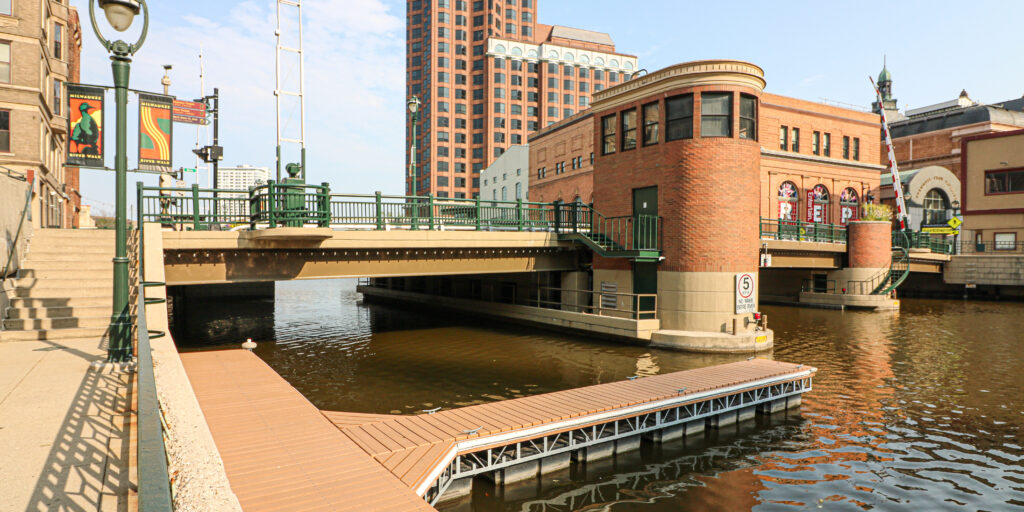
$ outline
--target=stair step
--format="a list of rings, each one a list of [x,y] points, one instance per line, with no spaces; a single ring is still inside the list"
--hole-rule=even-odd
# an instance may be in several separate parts
[[[9,307],[7,310],[7,319],[36,319],[70,317],[85,317],[109,315],[111,312],[111,305],[109,300],[107,303],[102,305],[82,306],[27,307]]]
[[[112,296],[112,289],[106,289],[103,293],[91,296],[84,295],[72,297],[15,297],[11,299],[11,309],[58,308],[71,307],[75,308],[84,307],[104,307],[109,310],[112,306],[113,301]]]
[[[79,317],[66,317],[26,319],[8,319],[4,320],[4,328],[9,331],[41,330],[79,328],[99,328],[106,327],[110,322],[110,315],[105,316]]]
[[[48,271],[59,271],[71,269],[87,271],[98,270],[112,270],[112,260],[113,256],[108,257],[75,261],[63,260],[26,259],[21,268],[22,275],[29,275],[24,273],[31,270]]]
[[[105,238],[114,239],[116,232],[112,229],[39,229],[34,231],[33,238],[39,237],[40,238]]]
[[[112,264],[108,263],[102,268],[82,268],[77,265],[70,265],[66,264],[59,268],[49,268],[45,269],[31,268],[23,268],[19,271],[15,286],[21,286],[20,281],[25,281],[29,286],[33,280],[54,280],[58,281],[65,280],[104,280],[108,281],[112,279],[113,273],[113,269]]]
[[[112,287],[112,278],[49,279],[47,278],[38,279],[34,278],[18,278],[14,283],[16,290],[34,290],[91,288],[95,288]]]
[[[80,262],[87,261],[94,262],[103,261],[110,262],[115,255],[113,247],[108,249],[75,249],[74,251],[62,250],[53,250],[45,251],[36,249],[31,251],[27,254],[25,260],[27,266],[35,261],[51,261]]]
[[[97,327],[93,328],[44,329],[33,330],[15,331],[0,331],[0,341],[5,341],[54,340],[60,339],[79,338],[90,338],[98,341],[107,333],[107,327]]]
[[[63,287],[43,288],[16,288],[13,295],[18,298],[37,298],[66,299],[90,297],[107,297],[109,301],[112,296],[113,292],[111,283],[107,281],[106,286],[98,287],[68,287],[66,282]]]

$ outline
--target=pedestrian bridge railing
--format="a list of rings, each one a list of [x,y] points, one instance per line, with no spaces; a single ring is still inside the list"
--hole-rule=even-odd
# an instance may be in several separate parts
[[[391,196],[378,193],[367,195],[332,193],[328,184],[269,183],[246,190],[187,188],[137,186],[137,221],[158,223],[175,230],[270,229],[280,227],[314,227],[342,229],[390,230],[394,229],[429,230],[543,231],[557,233],[561,238],[582,243],[604,257],[627,258],[637,261],[655,261],[661,256],[662,218],[651,215],[605,217],[588,205],[578,203],[483,200],[479,198],[444,198],[432,196]]]

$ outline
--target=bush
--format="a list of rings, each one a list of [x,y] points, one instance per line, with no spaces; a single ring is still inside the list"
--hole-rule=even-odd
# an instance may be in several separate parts
[[[862,218],[859,220],[872,221],[891,221],[893,214],[890,206],[882,204],[865,204],[862,208]]]

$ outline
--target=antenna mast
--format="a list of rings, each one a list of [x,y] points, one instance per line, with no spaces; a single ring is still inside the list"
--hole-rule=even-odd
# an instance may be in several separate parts
[[[274,93],[276,102],[276,130],[277,134],[276,151],[276,181],[281,182],[282,158],[282,147],[283,143],[300,146],[300,177],[304,180],[306,176],[305,155],[305,115],[304,92],[304,61],[302,37],[302,17],[301,0],[277,0],[277,27],[275,34],[277,39],[276,50],[276,85]],[[299,137],[295,138],[292,134],[294,130],[282,135],[282,95],[297,98],[299,103],[300,117]],[[282,55],[291,54],[298,58],[298,91],[286,90],[282,83]],[[283,44],[282,15],[282,5],[286,12],[286,16],[294,14],[297,27],[297,47],[291,47]]]

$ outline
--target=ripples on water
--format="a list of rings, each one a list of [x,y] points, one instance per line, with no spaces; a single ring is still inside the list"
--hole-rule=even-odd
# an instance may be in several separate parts
[[[799,413],[759,420],[728,431],[708,432],[708,438],[639,452],[571,473],[559,474],[507,491],[504,497],[480,496],[457,510],[651,510],[961,510],[1024,510],[1024,338],[1020,327],[1024,304],[905,300],[899,314],[832,311],[764,306],[776,335],[776,347],[769,357],[816,366],[819,371]],[[175,333],[184,350],[238,345],[246,336],[261,342],[256,352],[321,409],[405,414],[440,406],[450,408],[624,379],[631,375],[652,375],[739,360],[746,356],[686,354],[598,341],[451,314],[425,313],[382,305],[362,306],[352,280],[278,283],[276,300],[189,305],[187,326]]]

